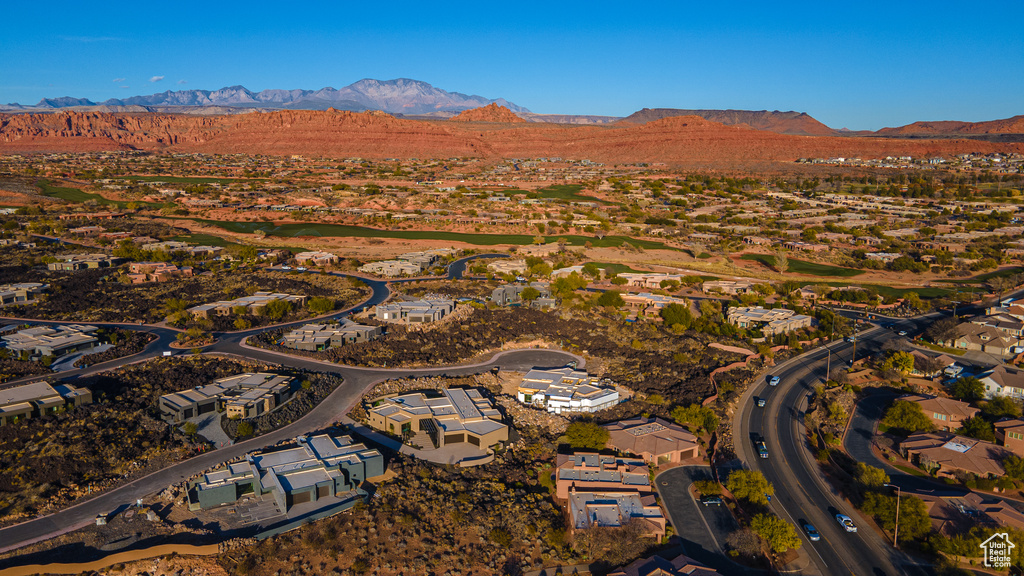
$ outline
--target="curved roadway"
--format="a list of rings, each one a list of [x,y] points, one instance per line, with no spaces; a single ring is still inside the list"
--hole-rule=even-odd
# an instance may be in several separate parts
[[[871,528],[859,514],[823,477],[807,443],[803,417],[813,388],[825,379],[830,348],[832,370],[846,368],[852,359],[854,343],[839,341],[799,356],[781,364],[769,372],[769,376],[779,376],[782,382],[776,387],[769,386],[766,379],[748,389],[734,418],[734,445],[738,457],[752,469],[761,471],[776,489],[771,505],[773,511],[796,526],[804,542],[800,552],[809,562],[805,573],[875,576],[919,573],[920,568]],[[893,324],[893,331],[877,328],[860,332],[856,353],[859,358],[876,353],[886,341],[897,338],[895,331],[919,332],[938,317],[939,313],[909,319],[887,319],[886,324]],[[852,516],[861,529],[855,533],[847,533],[835,520],[836,512]],[[814,525],[821,534],[821,541],[810,542],[801,528],[805,522]],[[751,434],[763,436],[768,452],[768,458],[759,458]],[[752,399],[753,395],[766,399],[766,406],[758,409]],[[893,478],[893,482],[900,483],[903,478]]]
[[[504,370],[526,371],[534,367],[562,366],[575,360],[581,367],[586,363],[583,358],[566,352],[541,349],[528,349],[501,352],[482,362],[442,367],[381,369],[347,366],[250,347],[244,343],[247,337],[267,329],[267,328],[220,334],[216,343],[206,347],[203,351],[237,355],[298,369],[335,373],[343,377],[343,383],[303,417],[289,425],[261,436],[198,455],[106,492],[61,511],[12,526],[0,529],[0,552],[12,550],[91,523],[97,515],[109,513],[120,506],[133,503],[218,464],[241,456],[246,453],[335,424],[375,383],[392,378],[434,376],[460,376],[483,373],[496,366]],[[179,331],[168,328],[125,323],[107,323],[122,328],[153,333],[158,336],[140,354],[61,374],[61,378],[75,378],[161,355],[166,351],[181,352],[169,348]],[[369,299],[352,308],[331,315],[340,316],[372,306],[385,300],[391,294],[385,282],[368,281],[374,292]],[[48,322],[20,319],[35,324],[59,324],[68,322]],[[282,326],[304,324],[306,320]]]

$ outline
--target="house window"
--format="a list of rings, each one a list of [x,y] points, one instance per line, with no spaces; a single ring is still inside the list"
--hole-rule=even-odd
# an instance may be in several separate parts
[[[933,418],[938,420],[945,421],[947,420],[947,415],[943,414],[933,413]]]
[[[1024,440],[1024,434],[1016,432],[1008,432],[1008,436],[1012,439],[1020,440]]]

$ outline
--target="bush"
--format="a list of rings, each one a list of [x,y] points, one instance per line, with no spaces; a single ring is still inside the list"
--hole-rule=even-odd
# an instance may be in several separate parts
[[[237,431],[237,437],[247,437],[252,435],[254,431],[253,426],[249,421],[243,421],[238,424]]]

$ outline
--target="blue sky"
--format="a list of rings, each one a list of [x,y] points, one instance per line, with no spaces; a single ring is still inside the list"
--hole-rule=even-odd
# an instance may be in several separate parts
[[[644,107],[800,110],[835,128],[875,129],[923,120],[987,120],[1024,114],[1024,2],[996,0],[977,5],[960,2],[889,2],[833,2],[627,3],[575,2],[317,3],[172,3],[144,9],[137,3],[16,3],[4,8],[7,25],[0,39],[0,102],[36,103],[43,97],[75,96],[97,100],[183,89],[214,89],[239,84],[251,89],[341,87],[363,78],[414,78],[447,90],[509,100],[535,112],[624,116]]]

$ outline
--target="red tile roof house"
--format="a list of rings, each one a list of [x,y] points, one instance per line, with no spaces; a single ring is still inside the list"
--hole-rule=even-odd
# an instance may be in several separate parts
[[[963,421],[975,416],[981,411],[963,402],[947,398],[925,395],[904,395],[897,399],[912,402],[920,405],[924,413],[938,430],[950,432],[960,429],[963,425]]]
[[[1005,418],[994,424],[995,436],[997,440],[1001,445],[1015,454],[1024,457],[1024,419],[1017,418],[1013,419]]]
[[[935,470],[938,477],[954,478],[958,472],[975,474],[981,477],[994,477],[1006,474],[1001,462],[1011,454],[1009,450],[992,443],[941,432],[913,434],[899,445],[900,453],[911,462],[929,470]]]
[[[639,417],[603,425],[609,433],[608,448],[642,457],[645,461],[659,465],[667,463],[675,463],[699,457],[699,447],[696,436],[678,425],[659,418],[648,418]]]

